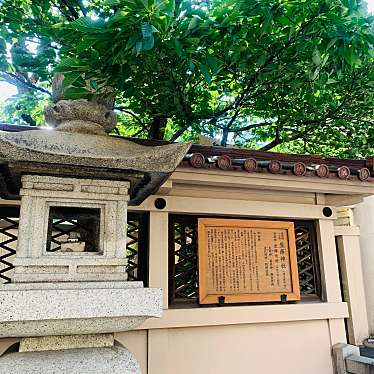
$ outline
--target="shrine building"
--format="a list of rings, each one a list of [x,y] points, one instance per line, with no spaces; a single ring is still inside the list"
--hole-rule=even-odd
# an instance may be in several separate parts
[[[27,150],[30,159],[14,160],[0,155],[0,283],[0,297],[5,300],[0,317],[0,371],[10,363],[35,357],[45,351],[54,351],[45,360],[59,360],[56,352],[68,352],[69,348],[84,349],[94,358],[95,350],[118,345],[131,354],[143,374],[219,374],[228,373],[329,374],[338,373],[332,349],[338,342],[360,346],[370,335],[367,314],[359,240],[360,228],[341,219],[340,208],[361,202],[364,196],[374,195],[374,159],[354,160],[285,154],[215,146],[193,145],[186,147],[175,171],[160,173],[162,161],[157,165],[159,174],[143,172],[139,163],[125,179],[113,155],[113,166],[80,164],[78,156],[65,164],[43,156],[33,159],[33,150]],[[39,131],[19,126],[2,126],[3,138],[28,130],[38,136]],[[167,142],[128,139],[138,147],[169,146]],[[51,337],[69,336],[69,344],[62,338],[64,350],[56,348],[56,338],[46,342]],[[38,309],[32,300],[43,300],[44,295],[51,298],[48,306]],[[86,311],[82,298],[94,301],[96,307]],[[152,157],[139,148],[144,156],[144,164]],[[7,314],[14,307],[15,316]],[[126,140],[116,137],[117,144]],[[97,286],[101,280],[106,286]]]

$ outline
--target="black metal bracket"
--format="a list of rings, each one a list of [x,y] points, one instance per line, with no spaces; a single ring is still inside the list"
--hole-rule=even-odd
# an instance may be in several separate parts
[[[281,294],[281,303],[283,304],[287,302],[287,295],[285,294]]]
[[[223,306],[225,303],[225,296],[219,296],[218,298],[219,306]]]

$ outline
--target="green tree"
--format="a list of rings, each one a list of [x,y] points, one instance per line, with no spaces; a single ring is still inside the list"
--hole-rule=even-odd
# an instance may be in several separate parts
[[[53,73],[64,73],[64,96],[68,98],[90,98],[111,93],[116,96],[115,107],[120,114],[119,130],[121,134],[167,140],[194,139],[200,134],[219,138],[222,145],[233,143],[246,147],[293,152],[309,152],[343,156],[360,157],[374,153],[374,54],[373,17],[368,16],[360,0],[200,0],[95,0],[83,2],[79,0],[5,0],[1,6],[0,63],[2,79],[15,81],[19,85],[48,96]],[[36,43],[37,49],[31,53],[27,43]]]

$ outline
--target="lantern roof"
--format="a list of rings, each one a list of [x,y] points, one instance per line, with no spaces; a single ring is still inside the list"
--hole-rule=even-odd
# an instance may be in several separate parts
[[[31,174],[114,180],[126,180],[130,182],[130,204],[135,205],[141,202],[149,195],[156,191],[180,163],[190,147],[190,143],[161,144],[154,146],[148,146],[135,143],[128,139],[123,139],[105,134],[94,134],[79,132],[58,131],[58,129],[43,129],[36,131],[29,130],[25,131],[0,131],[0,171],[3,177],[0,187],[2,198],[16,198],[20,188],[20,179],[22,174]]]

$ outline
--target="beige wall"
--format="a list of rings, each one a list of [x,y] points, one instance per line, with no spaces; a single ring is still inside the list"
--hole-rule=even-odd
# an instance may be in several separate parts
[[[330,343],[328,330],[326,321],[312,321],[306,322],[280,324],[278,323],[251,325],[208,327],[200,328],[170,329],[169,334],[168,349],[167,354],[169,361],[167,374],[183,374],[234,373],[238,374],[257,373],[267,373],[288,374],[292,373],[315,374],[330,374],[332,369],[329,351]],[[308,352],[313,352],[313,360],[311,365],[305,365],[308,361]]]
[[[360,228],[360,242],[362,257],[363,273],[366,295],[367,309],[369,325],[369,330],[370,334],[374,334],[374,196],[365,198],[363,202],[354,207],[354,216],[355,222]]]
[[[148,342],[148,330],[142,330],[140,331],[131,331],[115,334],[115,340],[124,346],[131,352],[134,354],[141,367],[143,374],[147,374],[148,366],[148,350],[147,346]]]
[[[362,345],[364,340],[369,337],[369,325],[368,323],[365,286],[363,275],[362,256],[360,244],[360,231],[358,226],[336,226],[335,231],[337,246],[339,257],[341,281],[343,290],[344,300],[348,303],[349,311],[349,317],[347,321],[348,343],[356,345]]]
[[[328,321],[322,320],[308,321],[246,325],[177,328],[157,331],[160,336],[156,338],[160,344],[154,348],[158,353],[152,357],[148,372],[146,363],[148,339],[144,331],[119,334],[115,337],[133,352],[141,364],[143,373],[156,374],[212,374],[225,373],[246,374],[250,373],[257,374],[275,373],[280,374],[333,374],[333,369],[330,351],[331,345]],[[155,329],[150,331],[155,334]]]

